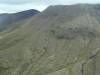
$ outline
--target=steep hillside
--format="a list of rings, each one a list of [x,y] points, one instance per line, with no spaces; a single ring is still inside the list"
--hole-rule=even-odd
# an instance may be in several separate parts
[[[100,75],[100,65],[99,67],[100,59],[100,16],[99,11],[100,13],[99,5],[79,4],[77,5],[73,5],[67,6],[63,5],[53,6],[48,7],[47,9],[40,14],[31,18],[16,23],[14,24],[18,27],[12,27],[0,33],[0,75]]]
[[[31,9],[32,10],[28,10],[16,13],[10,13],[12,14],[8,13],[0,14],[0,29],[1,31],[5,29],[6,28],[11,27],[8,25],[12,25],[11,24],[25,19],[35,16],[35,15],[41,13],[39,11]]]

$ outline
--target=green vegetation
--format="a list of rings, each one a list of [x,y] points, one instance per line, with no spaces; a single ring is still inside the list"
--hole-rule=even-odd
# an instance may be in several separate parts
[[[44,11],[40,14],[30,18],[23,20],[19,22],[19,21],[10,25],[11,27],[8,28],[1,32],[0,33],[0,75],[100,75],[100,65],[99,67],[100,61],[100,22],[99,18],[100,14],[97,12],[100,12],[100,11],[96,5],[76,5],[64,6],[60,5],[62,6],[51,6],[49,7]]]

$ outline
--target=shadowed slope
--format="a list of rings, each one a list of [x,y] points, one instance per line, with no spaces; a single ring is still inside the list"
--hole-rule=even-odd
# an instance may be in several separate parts
[[[35,16],[35,15],[41,13],[39,11],[31,9],[31,10],[24,11],[16,13],[8,14],[9,13],[1,14],[0,15],[0,30],[2,30],[11,26],[8,26],[13,23],[15,23],[22,20]]]

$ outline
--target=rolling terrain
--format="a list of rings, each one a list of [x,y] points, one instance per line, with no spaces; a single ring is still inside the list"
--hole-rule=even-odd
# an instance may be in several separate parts
[[[77,4],[75,5],[61,5],[51,6],[39,14],[36,15],[30,18],[25,19],[12,24],[9,24],[10,27],[1,32],[0,33],[0,75],[100,75],[100,26],[100,5],[98,4],[93,5],[91,4]],[[14,26],[12,25],[16,25],[16,27]]]

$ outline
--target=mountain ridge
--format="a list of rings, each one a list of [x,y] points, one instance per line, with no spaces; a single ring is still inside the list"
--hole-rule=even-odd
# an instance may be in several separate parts
[[[39,11],[34,9],[29,9],[31,10],[28,10],[16,13],[8,13],[0,14],[0,30],[2,30],[8,27],[11,27],[9,25],[16,22],[29,18],[33,16],[36,16],[34,15],[41,13]],[[8,26],[7,27],[7,25],[8,25]]]
[[[1,56],[0,65],[0,73],[3,75],[99,75],[100,73],[99,68],[100,70],[99,62],[100,64],[100,19],[99,11],[96,6],[94,9],[95,5],[91,7],[88,7],[84,5],[83,4],[81,8],[78,4],[77,7],[73,6],[68,6],[66,9],[66,6],[62,7],[54,7],[47,9],[39,14],[39,15],[32,17],[23,21],[15,23],[20,27],[16,27],[13,30],[6,30],[1,33],[0,34],[0,44],[0,58]]]

